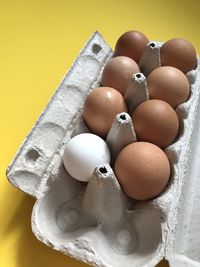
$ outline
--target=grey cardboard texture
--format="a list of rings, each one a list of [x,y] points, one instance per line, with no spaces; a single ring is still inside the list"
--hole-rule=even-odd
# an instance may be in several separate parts
[[[84,101],[89,92],[100,85],[102,71],[107,61],[113,54],[112,50],[105,42],[99,33],[95,32],[90,38],[82,50],[71,68],[64,77],[45,109],[17,152],[7,171],[7,177],[14,186],[36,198],[32,214],[32,229],[37,238],[50,247],[94,266],[111,267],[153,267],[164,257],[168,260],[171,267],[189,267],[200,266],[200,170],[199,166],[200,146],[198,139],[200,135],[200,73],[199,62],[196,70],[187,73],[191,88],[191,94],[187,102],[177,107],[177,113],[179,117],[181,127],[179,135],[176,141],[165,150],[170,161],[172,170],[169,184],[163,193],[155,199],[148,201],[136,201],[128,199],[123,193],[112,169],[112,164],[117,154],[121,148],[130,143],[136,141],[136,137],[130,117],[127,113],[118,115],[115,119],[106,140],[111,150],[112,160],[111,165],[105,164],[96,168],[91,178],[87,184],[78,181],[71,177],[64,168],[62,161],[62,155],[64,147],[71,137],[83,132],[90,132],[82,119],[82,109]],[[160,66],[159,50],[163,42],[149,42],[139,63],[142,71],[141,76],[133,76],[125,97],[131,111],[140,103],[149,97],[145,77],[154,69]],[[130,101],[133,94],[135,94],[134,102]]]

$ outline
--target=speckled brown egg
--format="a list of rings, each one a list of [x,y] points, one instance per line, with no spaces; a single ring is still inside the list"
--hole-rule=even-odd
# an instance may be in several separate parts
[[[163,191],[167,184],[169,180],[170,174],[170,165],[167,157],[163,151],[158,147],[150,143],[146,142],[137,142],[129,145],[124,148],[119,154],[115,162],[114,170],[117,178],[124,192],[130,197],[139,200],[146,200],[151,199],[159,195]]]
[[[140,71],[139,67],[135,61],[128,57],[123,56],[120,56],[109,59],[103,71],[102,76],[102,86],[106,86],[111,87],[117,90],[123,95],[124,95],[127,88],[131,79],[132,75]]]
[[[184,39],[178,38],[174,38],[164,43],[160,50],[161,65],[164,66],[171,66],[175,67],[179,69],[184,73],[186,73],[191,70],[195,69],[197,65],[197,59],[196,52],[192,44],[188,41]]]
[[[115,49],[115,55],[118,56],[126,56],[131,58],[137,62],[138,63],[143,53],[146,46],[149,41],[147,37],[142,33],[138,31],[128,31],[121,35],[116,44]]]
[[[167,103],[161,100],[148,100],[139,105],[133,113],[132,115],[132,119],[138,140],[153,143],[161,148],[165,148],[174,142],[177,136],[179,127],[179,121],[176,113],[174,109]]]
[[[165,66],[158,68],[151,72],[147,78],[147,82],[149,94],[151,99],[159,99],[165,101],[173,107],[175,108],[178,105],[184,102],[188,99],[190,91],[190,85],[188,80],[183,72],[176,68],[169,66]]]
[[[127,107],[123,97],[118,91],[112,88],[108,87],[101,87],[94,89],[87,97],[84,103],[83,110],[83,116],[86,123],[93,133],[94,133],[104,138],[107,136],[108,132],[112,125],[114,119],[117,114],[123,112],[127,112]]]

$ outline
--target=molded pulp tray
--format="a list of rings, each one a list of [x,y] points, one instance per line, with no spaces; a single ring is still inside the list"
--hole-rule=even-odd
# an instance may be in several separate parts
[[[166,149],[172,168],[171,178],[167,188],[159,197],[150,201],[137,202],[129,199],[123,194],[110,165],[98,166],[88,184],[77,181],[71,177],[64,169],[62,161],[63,147],[71,137],[81,132],[89,132],[82,119],[82,108],[85,98],[90,91],[100,85],[101,73],[106,62],[112,55],[112,51],[97,31],[90,38],[70,70],[66,75],[35,125],[23,143],[9,167],[7,173],[7,177],[12,184],[37,199],[33,209],[32,218],[32,229],[37,238],[49,246],[59,251],[95,266],[113,267],[154,266],[164,257],[169,261],[170,266],[176,267],[189,266],[200,266],[200,171],[198,163],[200,155],[200,146],[198,140],[200,133],[200,105],[199,101],[200,79],[199,62],[196,70],[186,73],[191,85],[191,94],[189,100],[177,108],[181,126],[180,132],[176,142]],[[149,72],[160,65],[159,50],[162,42],[151,42],[147,46],[140,62],[140,66],[143,73],[138,81],[134,75],[131,88],[142,88],[136,98],[139,102],[148,98],[145,77]],[[128,143],[134,141],[134,131],[128,115],[116,117],[107,139],[113,158],[119,150]]]

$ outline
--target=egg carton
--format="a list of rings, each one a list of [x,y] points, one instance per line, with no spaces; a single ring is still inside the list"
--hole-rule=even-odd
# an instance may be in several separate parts
[[[34,233],[39,240],[56,250],[92,265],[105,267],[154,266],[164,257],[168,260],[171,267],[200,266],[200,172],[198,163],[200,155],[200,147],[198,140],[200,133],[200,106],[199,102],[200,78],[200,65],[198,60],[197,69],[187,73],[191,86],[191,94],[189,100],[176,109],[180,120],[180,131],[176,142],[166,149],[166,153],[170,161],[172,170],[169,184],[162,194],[153,200],[145,201],[135,201],[124,195],[112,169],[113,162],[120,149],[129,143],[134,142],[136,138],[130,116],[126,113],[118,114],[114,121],[107,138],[107,142],[110,148],[112,157],[111,165],[106,164],[97,167],[88,183],[78,181],[71,177],[64,168],[62,158],[64,146],[73,135],[89,131],[82,118],[82,110],[84,101],[89,92],[100,85],[102,72],[107,60],[114,54],[99,33],[95,32],[84,47],[69,71],[64,77],[50,101],[33,128],[25,139],[7,170],[7,177],[12,184],[21,190],[36,198],[32,214],[32,228]],[[125,96],[130,113],[140,103],[148,98],[148,93],[145,76],[160,65],[159,52],[163,42],[149,42],[140,61],[140,66],[143,73],[134,75]],[[129,100],[134,93],[134,102]]]

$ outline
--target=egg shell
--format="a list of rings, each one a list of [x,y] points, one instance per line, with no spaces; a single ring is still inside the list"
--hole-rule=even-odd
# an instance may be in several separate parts
[[[110,163],[110,152],[108,147],[105,141],[98,136],[90,133],[84,133],[76,136],[69,140],[65,147],[63,155],[63,162],[66,169],[72,177],[78,180],[87,182],[92,176],[94,170],[98,165],[106,163]]]
[[[167,103],[161,100],[148,100],[139,105],[133,113],[132,116],[133,123],[138,140],[153,143],[161,148],[165,148],[170,145],[174,142],[177,136],[179,128],[179,120],[177,115],[173,108]]]
[[[158,147],[150,143],[144,142],[136,142],[129,145],[122,149],[117,158],[115,162],[114,170],[117,177],[124,191],[128,196],[138,200],[147,200],[153,198],[157,196],[163,191],[167,184],[170,176],[170,165],[167,157],[163,151]]]
[[[164,66],[171,66],[175,67],[179,69],[184,73],[186,73],[196,68],[197,64],[197,57],[196,52],[192,44],[188,41],[184,39],[180,38],[175,38],[169,40],[163,44],[160,50],[161,65]]]
[[[199,266],[200,244],[199,225],[200,187],[199,178],[200,174],[199,163],[200,146],[198,141],[200,134],[200,93],[200,66],[198,61],[198,68],[187,74],[191,85],[191,95],[187,102],[180,105],[176,109],[183,126],[178,139],[169,147],[165,151],[170,161],[172,172],[170,182],[164,192],[158,198],[148,201],[131,203],[123,194],[111,168],[107,168],[107,173],[101,174],[98,167],[88,185],[92,190],[86,190],[86,184],[73,179],[65,170],[62,161],[64,144],[68,142],[77,127],[78,122],[82,120],[82,108],[85,97],[91,89],[100,85],[101,72],[106,62],[112,55],[112,50],[105,42],[99,33],[94,33],[77,58],[73,66],[64,78],[39,119],[17,152],[7,171],[7,176],[12,185],[36,198],[32,214],[32,230],[36,237],[42,242],[53,249],[94,266],[108,267],[113,266],[118,267],[127,266],[150,267],[155,266],[163,257],[168,260],[170,267],[184,266],[193,267]],[[154,49],[149,49],[143,59],[143,65],[148,72],[158,66],[159,59],[156,46],[156,54]],[[83,200],[87,191],[87,200],[91,199],[96,201],[86,201],[87,205],[83,207]],[[147,63],[152,64],[150,69]],[[82,131],[88,128],[83,126]],[[122,218],[118,222],[117,218]]]
[[[186,76],[179,69],[169,66],[164,66],[159,68],[158,68],[151,72],[147,78],[147,83],[150,99],[159,99],[164,101],[171,105],[174,108],[188,99],[190,92],[190,85],[188,80]]]
[[[111,87],[117,90],[123,95],[124,95],[131,79],[132,75],[136,73],[141,72],[140,71],[139,67],[135,61],[128,57],[123,56],[120,56],[109,59],[103,70],[102,77],[102,85],[105,86]]]
[[[106,137],[112,125],[114,119],[117,114],[123,112],[127,112],[127,107],[123,97],[118,91],[110,87],[99,87],[97,88],[93,89],[87,97],[84,103],[83,110],[83,116],[88,126],[91,130],[94,133],[104,138]]]
[[[114,51],[115,56],[126,56],[131,58],[138,63],[143,53],[146,46],[149,41],[147,37],[142,33],[138,31],[136,31],[132,30],[134,31],[129,31],[122,34],[117,41],[115,47],[115,53]]]

